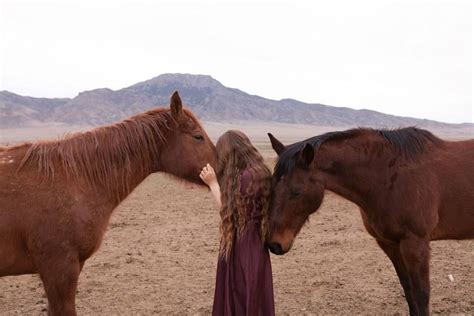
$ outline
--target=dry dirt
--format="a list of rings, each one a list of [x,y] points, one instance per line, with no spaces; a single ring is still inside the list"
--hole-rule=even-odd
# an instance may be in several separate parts
[[[212,304],[218,243],[218,213],[210,194],[204,189],[184,185],[162,175],[152,175],[143,182],[115,212],[101,248],[86,264],[80,279],[76,302],[79,314],[99,315],[132,314],[209,314]],[[331,193],[327,193],[322,207],[303,229],[290,253],[280,257],[272,255],[276,309],[278,314],[406,314],[407,307],[394,271],[388,259],[364,230],[357,207],[353,204]],[[443,241],[432,243],[431,279],[432,283],[432,312],[443,314],[474,313],[474,241]],[[46,300],[39,277],[30,275],[0,278],[0,314],[45,314]],[[449,274],[453,275],[454,283],[447,278]]]
[[[160,174],[154,174],[146,179],[115,211],[100,250],[86,264],[80,278],[76,302],[78,312],[83,315],[178,314],[209,314],[212,306],[218,243],[218,211],[207,190],[178,182]],[[357,206],[327,191],[323,205],[317,214],[313,215],[298,237],[292,250],[285,256],[272,256],[276,308],[277,314],[407,314],[407,306],[392,265],[363,227]],[[432,243],[431,278],[431,307],[434,314],[474,314],[474,241],[441,241]],[[36,276],[0,277],[0,315],[23,314],[46,314],[46,300],[40,279]],[[270,155],[268,142],[257,144],[266,156]],[[453,274],[454,282],[449,281],[448,274]]]

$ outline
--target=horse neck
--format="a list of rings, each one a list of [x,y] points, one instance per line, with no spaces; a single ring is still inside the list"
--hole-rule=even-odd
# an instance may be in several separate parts
[[[63,176],[67,179],[74,178],[87,189],[91,188],[99,194],[105,195],[111,204],[117,205],[151,173],[157,171],[158,160],[164,143],[169,133],[168,121],[159,119],[149,120],[144,123],[136,119],[122,122],[114,125],[75,135],[65,140],[42,144],[33,144],[20,165],[20,169],[27,164],[34,164],[43,173],[45,178]]]
[[[123,122],[125,128],[119,133],[112,133],[113,140],[112,148],[103,150],[105,154],[101,157],[100,153],[92,153],[92,155],[96,155],[97,161],[108,164],[108,166],[97,166],[97,169],[104,171],[108,176],[102,177],[103,188],[108,194],[112,198],[118,203],[127,197],[129,193],[133,190],[149,175],[154,172],[158,171],[158,164],[163,146],[168,135],[169,129],[163,125],[150,126],[146,126],[144,131],[137,130],[136,122]]]
[[[381,143],[367,141],[357,146],[349,146],[339,143],[334,144],[330,143],[322,145],[327,148],[321,148],[320,153],[317,153],[318,159],[327,165],[322,167],[318,166],[317,172],[321,172],[324,176],[325,180],[325,188],[330,191],[334,192],[355,203],[361,207],[366,208],[374,192],[379,188],[381,181],[385,174],[387,164],[393,157],[393,152],[384,147]]]
[[[111,164],[107,172],[109,176],[103,178],[99,186],[108,196],[111,201],[118,205],[122,201],[147,177],[156,170],[156,163],[151,160],[148,153],[134,153],[125,158],[120,157],[116,154],[112,154],[108,158]],[[159,158],[159,152],[157,152],[156,160]]]

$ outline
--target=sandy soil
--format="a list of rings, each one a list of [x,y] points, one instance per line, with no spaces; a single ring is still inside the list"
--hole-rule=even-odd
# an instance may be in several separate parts
[[[146,179],[115,211],[100,250],[86,264],[80,278],[76,302],[79,314],[87,315],[146,314],[209,314],[212,304],[218,244],[218,211],[207,190],[177,182],[161,174],[155,174]],[[283,257],[272,256],[276,307],[278,314],[407,314],[407,306],[392,265],[363,227],[357,206],[329,192],[318,214],[313,215],[298,237],[292,251]],[[432,243],[431,278],[431,311],[436,314],[474,314],[474,241],[440,241]],[[47,303],[40,279],[36,276],[0,277],[0,315],[26,314],[46,314]],[[284,144],[324,132],[324,128],[297,129],[293,126],[278,125],[256,127],[249,125],[232,126],[215,123],[206,125],[213,139],[227,128],[241,128],[252,137],[266,157],[273,156],[265,133],[268,129],[278,136],[285,135]],[[14,142],[31,136],[26,130],[22,133],[4,134],[0,141]],[[44,134],[34,134],[39,137],[48,137],[62,129],[55,129]],[[449,281],[448,274],[453,274],[454,282]],[[463,134],[460,138],[471,136]]]
[[[177,182],[163,175],[155,174],[146,179],[115,212],[100,250],[87,262],[80,279],[77,297],[78,313],[87,315],[140,314],[209,314],[212,304],[218,241],[218,213],[207,190]],[[320,210],[303,229],[291,252],[282,257],[272,256],[277,314],[406,314],[407,307],[392,266],[364,229],[356,206],[329,192]],[[444,241],[432,243],[431,279],[432,283],[432,312],[441,314],[474,313],[474,241]],[[0,313],[5,315],[22,314],[45,314],[47,303],[39,277],[30,275],[0,278]],[[448,279],[448,274],[454,275],[454,283]]]

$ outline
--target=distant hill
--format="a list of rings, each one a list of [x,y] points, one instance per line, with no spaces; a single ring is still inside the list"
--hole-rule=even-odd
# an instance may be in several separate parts
[[[73,99],[66,98],[58,99],[37,98],[22,96],[6,91],[0,91],[0,128],[23,127],[31,127],[48,123],[61,123],[92,126],[118,121],[133,114],[139,113],[156,106],[167,105],[172,91],[179,90],[185,104],[193,110],[201,120],[219,122],[256,121],[306,124],[324,126],[346,126],[399,127],[415,125],[426,128],[447,128],[473,126],[473,124],[450,124],[427,120],[389,115],[369,110],[358,110],[342,107],[336,107],[319,104],[310,104],[291,99],[273,100],[248,94],[240,90],[226,87],[212,77],[204,75],[176,74],[165,74],[116,91],[107,88],[81,92]]]
[[[64,106],[71,99],[59,99],[37,98],[22,96],[6,91],[0,91],[0,128],[22,127],[39,125],[44,122],[48,122],[50,119],[49,115],[59,106]]]

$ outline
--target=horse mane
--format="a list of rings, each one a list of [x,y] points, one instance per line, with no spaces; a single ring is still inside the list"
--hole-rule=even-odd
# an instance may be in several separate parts
[[[58,165],[62,166],[68,178],[70,174],[77,178],[82,177],[89,184],[95,187],[101,185],[106,187],[108,193],[118,198],[128,194],[130,190],[128,180],[132,172],[132,162],[134,157],[140,159],[139,172],[144,176],[150,173],[154,164],[158,160],[162,145],[166,142],[165,133],[176,125],[176,121],[168,108],[158,108],[134,116],[115,124],[98,128],[88,131],[65,136],[61,139],[30,144],[28,149],[18,168],[18,172],[28,165],[37,167],[39,173],[43,175],[45,179],[53,178]],[[190,110],[183,109],[184,114],[201,126]]]
[[[282,175],[290,173],[295,165],[297,160],[297,156],[304,148],[308,144],[312,145],[316,152],[325,142],[332,141],[350,139],[367,133],[379,136],[386,140],[391,147],[397,151],[397,153],[408,159],[415,159],[421,155],[425,151],[428,144],[439,144],[441,140],[430,132],[425,130],[414,127],[408,127],[397,129],[384,129],[356,128],[344,131],[330,132],[307,139],[287,146],[278,158],[275,168],[275,176],[279,179]]]

